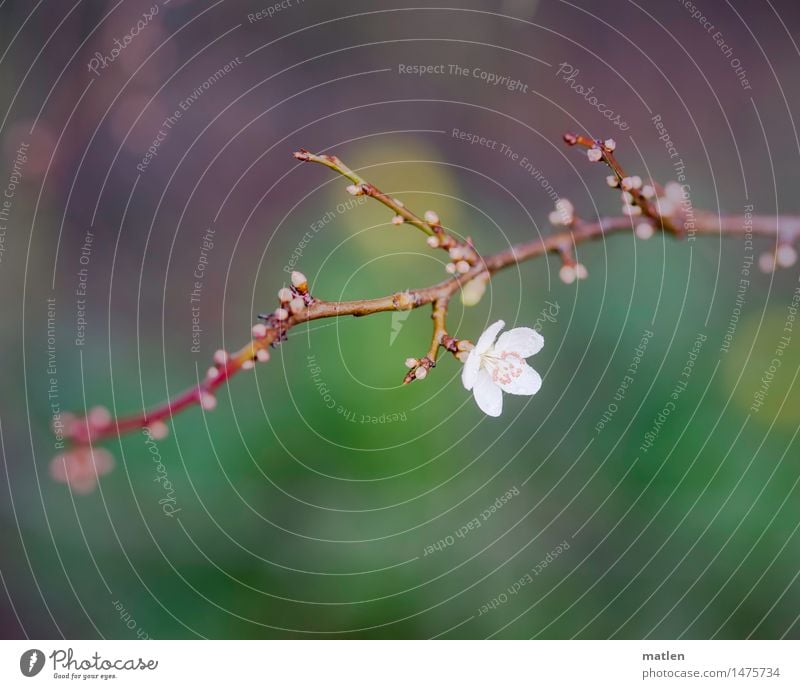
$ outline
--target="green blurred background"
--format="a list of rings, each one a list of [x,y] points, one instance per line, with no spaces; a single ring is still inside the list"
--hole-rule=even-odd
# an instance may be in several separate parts
[[[619,212],[619,198],[604,185],[605,172],[559,142],[565,129],[617,138],[619,157],[630,169],[664,182],[674,177],[673,164],[650,119],[659,113],[685,163],[694,206],[733,213],[800,213],[796,189],[799,13],[796,2],[708,4],[706,13],[733,52],[728,57],[682,3],[471,1],[449,10],[391,2],[293,3],[267,18],[250,20],[262,7],[244,2],[204,3],[171,1],[110,66],[92,75],[86,63],[134,25],[151,3],[79,2],[73,6],[5,2],[0,9],[3,187],[21,143],[31,144],[0,255],[2,388],[0,413],[3,465],[0,615],[6,637],[470,637],[770,638],[800,635],[797,333],[758,413],[749,409],[783,332],[798,277],[797,266],[765,275],[754,267],[728,352],[724,350],[747,248],[742,239],[637,240],[627,233],[577,249],[590,279],[565,286],[553,259],[530,262],[498,275],[478,307],[451,307],[449,330],[472,341],[493,321],[540,327],[546,346],[531,362],[545,385],[535,398],[506,397],[503,417],[485,418],[460,383],[460,364],[446,357],[424,382],[401,387],[405,357],[423,355],[430,337],[429,311],[320,322],[294,330],[270,361],[221,390],[214,413],[192,409],[177,417],[155,456],[138,432],[105,444],[117,465],[90,496],[75,495],[47,475],[54,449],[47,347],[47,298],[56,299],[57,402],[78,413],[100,403],[119,413],[135,412],[185,388],[204,373],[216,348],[241,345],[258,313],[271,308],[293,262],[309,276],[314,294],[328,300],[378,296],[444,279],[443,260],[413,228],[392,226],[390,213],[376,203],[355,204],[331,171],[294,162],[293,149],[330,150],[419,213],[429,208],[486,254],[548,232],[553,198],[516,160],[453,136],[453,128],[502,142],[536,166],[558,196],[570,198],[583,218]],[[526,89],[511,91],[470,76],[400,74],[399,64],[457,64],[522,81]],[[87,229],[95,235],[89,266],[86,343],[75,346],[77,271]],[[207,228],[216,231],[202,283],[200,353],[192,352],[190,291]],[[649,449],[641,447],[679,379],[699,334],[706,338],[687,386]],[[564,62],[631,126],[620,132],[556,73]],[[200,87],[203,92],[168,133],[145,172],[136,169],[168,115]],[[651,332],[638,372],[606,425],[597,429],[647,332]],[[154,458],[161,458],[173,488],[175,516],[166,516]],[[208,77],[238,58],[240,63],[206,89]],[[747,72],[748,90],[735,74],[732,58]],[[511,497],[486,518],[485,511],[510,490]],[[757,239],[754,258],[775,244]]]

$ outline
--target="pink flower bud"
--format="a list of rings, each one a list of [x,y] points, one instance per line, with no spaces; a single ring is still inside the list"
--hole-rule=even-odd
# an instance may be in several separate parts
[[[286,303],[292,300],[294,296],[293,292],[289,289],[283,286],[278,293],[278,297],[281,303]]]
[[[257,339],[260,339],[265,337],[267,333],[267,329],[265,325],[261,323],[257,323],[252,328],[252,336]]]
[[[89,425],[95,428],[99,428],[107,426],[111,421],[112,417],[108,409],[102,406],[95,406],[88,412],[87,419]]]
[[[209,392],[203,391],[200,395],[199,400],[201,408],[206,411],[210,411],[216,408],[217,404],[217,400],[215,396]]]
[[[160,420],[157,420],[148,425],[147,428],[150,437],[155,440],[162,440],[167,437],[169,430],[167,424]]]
[[[258,361],[263,363],[268,361],[270,357],[268,350],[264,349],[259,349],[256,353],[256,357]]]
[[[427,223],[432,225],[436,225],[440,224],[440,220],[438,214],[433,211],[429,210],[424,213],[424,218]]]
[[[300,291],[303,292],[307,291],[308,287],[307,279],[305,275],[298,271],[293,271],[291,275],[291,281],[293,286]]]
[[[559,272],[559,276],[562,282],[566,284],[572,284],[576,279],[576,272],[574,267],[570,265],[565,265],[561,267]]]
[[[601,149],[597,147],[593,147],[587,151],[587,156],[590,162],[598,162],[602,159],[603,155]]]
[[[50,464],[50,475],[56,481],[67,484],[73,492],[81,494],[88,494],[96,487],[98,478],[111,471],[114,465],[113,457],[107,450],[97,447],[80,446],[55,456]]]

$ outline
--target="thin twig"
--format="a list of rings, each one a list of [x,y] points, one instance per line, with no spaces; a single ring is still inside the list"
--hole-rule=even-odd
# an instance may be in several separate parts
[[[430,349],[424,358],[412,366],[404,382],[425,377],[429,369],[434,367],[440,346],[458,356],[472,345],[466,340],[458,340],[447,333],[445,322],[448,303],[455,293],[472,280],[548,253],[570,256],[573,248],[581,243],[605,238],[613,234],[629,232],[643,220],[625,216],[613,216],[590,222],[575,218],[565,230],[515,245],[505,250],[476,259],[470,255],[468,268],[450,278],[431,286],[399,292],[379,298],[334,302],[323,301],[310,296],[305,276],[293,273],[291,288],[283,288],[280,293],[281,307],[264,317],[265,323],[254,326],[252,339],[242,348],[231,354],[216,352],[214,365],[204,380],[172,399],[150,410],[117,419],[91,412],[84,418],[74,418],[65,424],[65,436],[77,445],[84,445],[145,427],[154,428],[170,417],[197,403],[209,410],[215,403],[213,392],[240,371],[253,368],[255,361],[267,361],[269,348],[285,340],[289,331],[297,325],[319,319],[349,316],[361,317],[378,313],[411,310],[429,304],[433,305],[434,330]],[[721,215],[699,210],[694,212],[693,235],[742,236],[748,233],[774,239],[777,245],[789,246],[800,237],[800,217],[790,216]],[[300,160],[323,164],[352,181],[361,192],[374,198],[430,237],[449,237],[438,222],[429,222],[409,210],[400,202],[364,180],[335,157],[300,151],[294,155]],[[660,214],[656,204],[635,189],[630,193],[634,203],[640,205],[646,221],[678,238],[686,237],[682,213],[667,217]],[[620,181],[627,178],[606,143],[568,134],[565,139],[568,143],[601,148],[602,157]],[[450,248],[466,246],[458,242]]]

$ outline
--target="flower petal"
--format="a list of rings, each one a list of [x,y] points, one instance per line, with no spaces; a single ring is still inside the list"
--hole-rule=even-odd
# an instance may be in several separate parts
[[[477,380],[481,358],[476,349],[470,350],[470,352],[462,370],[462,383],[467,390],[472,390]]]
[[[484,273],[473,279],[463,286],[461,292],[461,301],[466,306],[473,306],[478,304],[487,290],[487,286],[489,281],[489,277],[488,273]]]
[[[476,382],[473,391],[475,400],[481,410],[488,415],[494,417],[498,417],[502,412],[502,391],[492,379],[491,375],[485,369],[481,369],[478,374]]]
[[[476,344],[474,349],[479,355],[484,353],[493,346],[498,333],[502,330],[505,325],[504,321],[499,320],[488,327],[481,335]]]
[[[499,383],[501,390],[507,393],[517,395],[534,395],[539,391],[542,385],[542,380],[540,375],[532,368],[528,364],[523,364],[522,374],[517,377],[512,379],[509,383]]]
[[[515,352],[524,358],[531,356],[539,352],[544,347],[544,338],[540,333],[533,329],[525,327],[518,327],[510,330],[502,334],[497,341],[495,348],[499,351]]]

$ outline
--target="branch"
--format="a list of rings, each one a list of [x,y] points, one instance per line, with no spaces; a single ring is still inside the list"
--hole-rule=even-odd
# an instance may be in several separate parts
[[[431,317],[434,322],[434,326],[431,344],[428,353],[420,359],[410,358],[406,360],[406,366],[410,369],[403,380],[405,384],[424,379],[430,370],[435,367],[439,349],[443,348],[451,353],[462,362],[466,360],[466,356],[473,347],[472,343],[467,340],[460,340],[448,334],[446,327],[447,308],[450,296],[436,298],[434,302]],[[480,279],[476,277],[473,281]]]
[[[465,304],[477,303],[492,275],[506,268],[552,252],[562,260],[561,277],[567,283],[588,277],[585,267],[575,261],[573,251],[578,244],[604,238],[617,233],[633,231],[642,238],[660,229],[682,240],[698,235],[743,236],[748,233],[773,239],[776,245],[768,260],[760,259],[761,268],[788,267],[798,258],[793,245],[800,236],[800,216],[723,215],[692,209],[676,191],[676,182],[663,187],[627,175],[614,156],[615,141],[597,141],[567,133],[564,138],[568,144],[586,147],[590,161],[607,163],[612,172],[607,184],[622,190],[624,215],[600,218],[592,222],[577,217],[570,202],[561,198],[549,219],[564,230],[481,257],[468,239],[461,242],[445,231],[435,213],[428,211],[422,219],[396,199],[368,183],[334,156],[318,155],[302,150],[294,154],[298,160],[322,164],[352,181],[349,193],[369,195],[393,211],[396,224],[409,223],[427,234],[429,245],[446,249],[455,262],[450,264],[453,277],[427,287],[408,290],[375,299],[329,302],[311,296],[305,276],[294,271],[290,287],[281,288],[278,295],[280,305],[272,312],[258,317],[263,321],[253,326],[251,340],[235,353],[217,352],[204,380],[174,398],[148,411],[115,419],[102,407],[93,408],[84,418],[72,417],[62,418],[64,436],[73,443],[76,457],[95,442],[143,428],[156,439],[167,433],[166,419],[196,404],[209,411],[216,406],[215,391],[237,373],[269,359],[269,349],[286,340],[290,330],[300,324],[324,318],[348,316],[360,317],[383,312],[411,310],[432,303],[433,337],[426,356],[405,361],[409,369],[403,383],[424,379],[435,365],[440,347],[463,361],[473,344],[453,337],[446,329],[447,304],[459,289]]]
[[[472,267],[481,261],[469,237],[461,242],[445,231],[437,213],[427,210],[423,219],[405,207],[401,201],[381,191],[374,185],[366,181],[348,167],[336,156],[313,154],[304,149],[294,153],[294,157],[300,161],[317,163],[328,167],[353,182],[346,190],[353,196],[365,195],[375,199],[392,210],[395,214],[392,220],[393,224],[400,225],[407,222],[428,235],[427,243],[433,248],[441,248],[448,251],[454,263],[448,264],[447,270],[451,273],[466,273]]]

